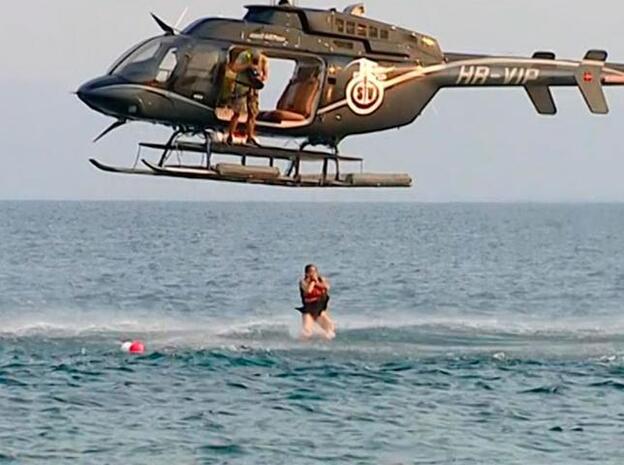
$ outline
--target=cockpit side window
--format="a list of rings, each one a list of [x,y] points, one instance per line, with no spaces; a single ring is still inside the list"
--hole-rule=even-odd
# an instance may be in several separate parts
[[[154,43],[149,43],[144,47],[136,51],[128,61],[135,62],[140,62],[149,60],[153,58],[157,53],[160,47],[159,42],[152,42]]]
[[[145,62],[153,58],[158,52],[160,48],[160,41],[157,39],[153,39],[141,45],[133,51],[123,57],[114,64],[110,71],[112,73],[118,72],[123,68],[131,64]]]
[[[171,81],[186,48],[186,42],[183,38],[173,37],[159,37],[151,40],[143,44],[122,58],[112,69],[111,74],[117,75],[130,82],[143,84],[154,85],[158,87],[168,87]]]

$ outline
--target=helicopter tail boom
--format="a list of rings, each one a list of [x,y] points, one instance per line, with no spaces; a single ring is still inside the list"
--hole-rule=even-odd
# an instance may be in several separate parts
[[[495,57],[459,54],[447,54],[447,62],[437,74],[441,87],[499,87],[520,86],[525,88],[538,113],[549,115],[555,114],[557,110],[550,88],[561,86],[573,86],[578,87],[590,111],[596,114],[607,114],[609,110],[603,88],[606,85],[624,85],[624,65],[607,63],[607,52],[600,50],[589,50],[582,61],[558,60],[553,52],[537,52],[530,58]]]

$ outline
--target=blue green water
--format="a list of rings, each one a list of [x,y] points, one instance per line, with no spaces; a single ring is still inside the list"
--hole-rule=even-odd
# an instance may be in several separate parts
[[[91,464],[470,464],[622,464],[624,456],[624,205],[215,204],[153,203],[4,203],[0,203],[0,464],[78,463]],[[307,262],[315,262],[333,282],[332,310],[339,327],[338,338],[331,343],[298,341],[297,280]],[[118,350],[122,340],[143,339],[148,349],[144,356],[129,356]]]

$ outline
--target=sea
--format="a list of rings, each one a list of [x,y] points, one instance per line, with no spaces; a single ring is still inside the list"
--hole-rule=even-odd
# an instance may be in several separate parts
[[[288,464],[510,464],[624,464],[624,205],[592,204],[223,203],[130,202],[0,202],[0,464]],[[319,337],[306,342],[299,339],[298,282],[307,263],[314,263],[333,284],[331,313],[339,328],[336,340],[328,342]],[[121,351],[123,341],[141,340],[147,348],[142,356]]]

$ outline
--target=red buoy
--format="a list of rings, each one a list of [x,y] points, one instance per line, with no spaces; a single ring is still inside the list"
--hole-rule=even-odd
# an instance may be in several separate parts
[[[130,342],[124,342],[121,347],[121,350],[127,353],[134,354],[138,354],[136,355],[143,354],[145,351],[145,346],[141,341],[137,340]]]

